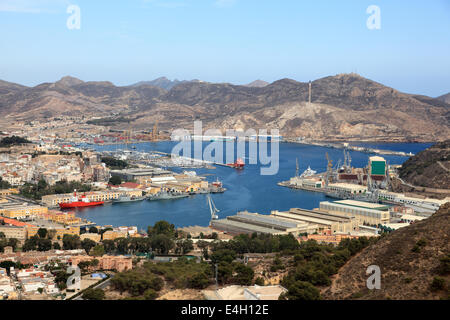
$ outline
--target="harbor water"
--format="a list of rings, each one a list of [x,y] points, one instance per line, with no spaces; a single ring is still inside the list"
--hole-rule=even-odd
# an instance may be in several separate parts
[[[294,207],[310,209],[318,207],[320,201],[333,200],[320,193],[290,189],[276,185],[279,181],[284,181],[295,175],[296,163],[296,157],[299,161],[300,174],[309,167],[318,172],[326,171],[327,163],[325,152],[333,161],[333,166],[339,159],[343,160],[343,151],[339,149],[292,143],[279,143],[279,169],[277,175],[260,175],[260,168],[268,165],[254,164],[249,164],[248,155],[245,159],[245,168],[241,170],[218,166],[214,169],[191,169],[173,168],[177,173],[185,170],[196,171],[198,175],[206,175],[207,180],[211,182],[219,179],[227,190],[225,193],[210,195],[220,211],[218,215],[220,219],[237,213],[237,211],[246,210],[269,215],[271,210],[288,210]],[[115,204],[106,204],[102,206],[81,209],[77,211],[77,215],[101,225],[126,226],[137,226],[139,230],[146,230],[147,226],[151,225],[160,220],[166,220],[178,227],[197,225],[204,226],[209,225],[210,215],[206,195],[198,194],[181,199],[162,201],[145,201]],[[360,145],[367,147],[416,153],[432,145],[428,143],[365,143]],[[152,151],[171,152],[177,142],[165,141],[150,143],[139,143],[134,145],[133,151],[141,152]],[[367,165],[370,154],[351,151],[352,167],[363,167]],[[391,164],[402,164],[409,157],[393,156],[382,156]],[[99,146],[89,146],[99,151],[125,149],[125,145],[117,145]],[[224,146],[229,143],[234,144],[234,142],[223,142]],[[204,147],[210,143],[203,142]]]

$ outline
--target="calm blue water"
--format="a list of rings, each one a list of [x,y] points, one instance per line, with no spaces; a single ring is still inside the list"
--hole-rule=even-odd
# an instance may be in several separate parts
[[[287,210],[294,207],[300,207],[310,209],[318,207],[320,201],[329,200],[326,196],[320,193],[296,190],[278,186],[277,182],[287,180],[295,174],[296,158],[299,158],[300,174],[310,165],[312,169],[321,172],[325,171],[327,163],[325,156],[326,151],[335,164],[338,159],[343,159],[343,151],[339,149],[312,146],[290,143],[280,143],[279,148],[280,157],[278,174],[271,176],[260,175],[260,165],[250,165],[247,158],[245,170],[238,170],[218,166],[214,169],[195,169],[198,175],[208,174],[207,179],[212,182],[218,177],[227,189],[225,193],[211,195],[218,209],[220,219],[233,214],[240,210],[269,214],[271,210]],[[146,201],[135,203],[108,205],[92,208],[88,208],[78,211],[78,215],[100,225],[127,226],[135,225],[140,229],[144,229],[160,220],[166,220],[178,227],[195,225],[208,226],[210,218],[210,214],[205,195],[195,195],[188,198],[170,201]],[[370,144],[366,143],[361,145],[377,148],[417,153],[431,144],[407,144],[403,143],[387,144]],[[176,142],[165,142],[136,144],[136,151],[142,151],[156,150],[170,153]],[[350,152],[353,166],[362,167],[367,165],[369,154],[357,152]],[[384,156],[390,164],[402,164],[408,157]],[[110,150],[123,149],[123,146],[97,146],[96,150]],[[174,169],[175,172],[183,169]]]

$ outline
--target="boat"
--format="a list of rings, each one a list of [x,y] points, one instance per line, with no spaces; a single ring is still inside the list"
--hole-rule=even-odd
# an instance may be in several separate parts
[[[183,193],[172,192],[166,191],[161,191],[155,194],[152,194],[147,197],[147,200],[153,201],[158,200],[171,200],[183,198],[187,197],[190,195]]]
[[[141,201],[145,199],[145,197],[140,197],[130,196],[122,195],[112,201],[113,204],[118,203],[123,203],[134,202]]]
[[[239,158],[233,163],[227,164],[227,166],[237,169],[243,169],[245,165],[244,161],[240,158]]]
[[[314,175],[318,172],[316,171],[311,169],[309,165],[308,168],[299,176],[302,178],[309,177]]]
[[[72,208],[85,207],[96,206],[105,204],[104,203],[104,201],[91,201],[84,195],[78,197],[76,193],[76,190],[74,190],[74,194],[72,198],[66,203],[60,203],[59,206],[62,209]]]
[[[210,189],[209,187],[211,193],[222,193],[226,191],[226,190],[223,186],[222,182],[219,181],[217,177],[217,180],[211,183]]]

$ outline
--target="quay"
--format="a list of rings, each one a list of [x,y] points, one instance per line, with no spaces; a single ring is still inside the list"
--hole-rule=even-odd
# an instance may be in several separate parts
[[[339,143],[325,142],[311,141],[291,139],[285,139],[285,142],[288,142],[308,145],[331,148],[342,149],[360,152],[371,154],[387,155],[402,156],[407,157],[414,156],[414,154],[410,152],[408,153],[402,151],[384,150],[372,148],[363,147],[359,146],[352,146],[347,143]]]

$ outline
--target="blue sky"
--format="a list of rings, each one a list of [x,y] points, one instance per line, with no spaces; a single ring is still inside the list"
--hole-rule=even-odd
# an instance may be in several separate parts
[[[270,82],[283,78],[306,81],[340,73],[354,72],[402,91],[436,96],[450,92],[450,0],[421,1],[417,0],[328,0],[305,1],[301,0],[138,0],[0,0],[0,79],[30,85],[54,81],[66,75],[72,75],[83,80],[108,80],[117,85],[126,85],[163,76],[173,79],[198,79],[214,82],[247,83],[259,78]],[[381,11],[381,30],[369,30],[365,24],[370,15],[365,10],[371,5],[378,5]],[[81,11],[81,29],[69,30],[65,24],[70,15],[66,11],[70,4],[78,5]]]

